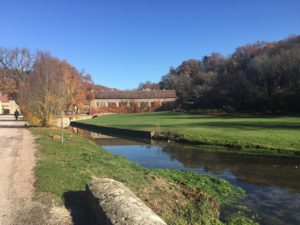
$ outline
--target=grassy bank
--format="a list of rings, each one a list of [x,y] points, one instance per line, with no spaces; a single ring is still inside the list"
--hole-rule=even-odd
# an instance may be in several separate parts
[[[36,179],[36,189],[38,193],[47,193],[52,195],[56,202],[67,205],[74,204],[83,204],[76,199],[76,193],[82,193],[92,176],[113,178],[124,183],[134,192],[150,207],[159,215],[170,224],[178,225],[199,224],[254,224],[251,220],[245,217],[242,212],[243,206],[239,207],[239,202],[244,196],[244,192],[239,188],[233,186],[223,179],[205,175],[201,175],[193,172],[185,172],[172,170],[146,169],[120,156],[114,155],[104,150],[91,141],[87,139],[66,131],[64,144],[61,144],[59,140],[51,138],[53,134],[59,134],[59,130],[33,128],[32,133],[37,137],[36,141],[38,145],[37,164],[35,169]],[[236,210],[240,213],[233,213],[224,223],[219,220],[219,210],[221,205],[236,205]]]
[[[237,150],[248,152],[270,154],[274,153],[294,155],[300,155],[300,117],[248,117],[212,116],[200,115],[172,112],[159,112],[155,113],[131,114],[123,114],[103,116],[80,122],[84,123],[117,128],[122,128],[135,130],[152,131],[156,131],[169,138],[176,141],[188,142],[197,144],[216,145],[235,148]]]

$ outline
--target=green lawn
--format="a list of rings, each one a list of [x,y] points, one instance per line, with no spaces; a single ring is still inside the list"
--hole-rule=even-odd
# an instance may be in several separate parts
[[[258,225],[250,219],[245,217],[244,206],[240,205],[240,201],[245,195],[243,190],[232,185],[223,179],[207,175],[203,175],[193,172],[186,172],[174,170],[147,169],[129,161],[123,157],[115,155],[106,151],[91,141],[78,135],[65,131],[65,137],[63,145],[59,139],[52,139],[53,134],[60,134],[59,130],[51,129],[35,128],[30,130],[36,137],[36,142],[38,146],[37,159],[37,164],[35,168],[36,181],[35,184],[37,193],[43,193],[50,194],[57,202],[64,203],[68,205],[81,205],[85,204],[75,193],[81,193],[85,190],[85,186],[90,180],[92,176],[112,178],[122,182],[127,186],[159,215],[171,225],[216,225]],[[222,205],[234,205],[236,209],[224,224],[219,219],[219,207]]]
[[[259,149],[277,150],[276,153],[290,153],[300,155],[300,117],[286,117],[268,116],[264,117],[254,116],[212,116],[173,112],[157,112],[155,113],[129,114],[120,114],[103,116],[88,120],[80,121],[83,123],[111,127],[123,128],[136,130],[153,131],[159,131],[172,139],[179,141],[186,141],[201,144],[216,145],[232,147],[240,149],[252,149],[252,152],[266,152]]]

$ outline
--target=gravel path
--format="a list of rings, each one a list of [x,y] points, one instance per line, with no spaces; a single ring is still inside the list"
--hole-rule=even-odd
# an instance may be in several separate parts
[[[24,129],[25,122],[19,121],[14,121],[12,117],[6,116],[0,116],[0,225],[12,225],[17,217],[19,212],[29,205],[31,204],[31,199],[34,189],[33,185],[34,179],[33,169],[35,165],[35,159],[34,154],[35,148],[34,143],[34,139],[30,132],[25,127]]]

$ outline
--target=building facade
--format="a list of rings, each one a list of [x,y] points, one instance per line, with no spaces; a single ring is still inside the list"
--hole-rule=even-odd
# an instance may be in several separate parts
[[[131,107],[135,107],[140,108],[144,107],[151,108],[159,107],[165,104],[173,104],[176,100],[176,94],[175,90],[138,90],[136,91],[104,91],[95,93],[95,99],[90,101],[90,107],[93,111],[97,111],[97,109],[113,108],[126,107],[130,108]]]
[[[0,114],[5,114],[9,115],[10,114],[14,114],[15,110],[21,111],[19,109],[19,107],[14,100],[10,99],[8,96],[4,95],[1,95],[0,93]]]

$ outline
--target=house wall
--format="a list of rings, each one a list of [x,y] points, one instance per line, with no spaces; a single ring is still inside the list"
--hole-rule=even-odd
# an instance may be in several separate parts
[[[141,105],[145,104],[149,107],[152,107],[152,104],[156,102],[159,102],[160,105],[165,102],[173,102],[177,99],[175,98],[160,98],[158,99],[97,99],[91,100],[90,105],[91,108],[105,108],[111,106],[111,104],[114,104],[115,107],[119,107],[122,104],[124,104],[129,107],[135,104],[139,107],[141,107]]]
[[[0,114],[3,114],[4,112],[4,110],[9,110],[10,115],[11,114],[14,114],[15,110],[16,110],[20,111],[19,107],[14,100],[10,100],[9,102],[1,102],[0,100]]]
[[[9,103],[10,111],[11,115],[12,113],[13,115],[16,110],[20,111],[19,107],[14,100],[10,100]]]

